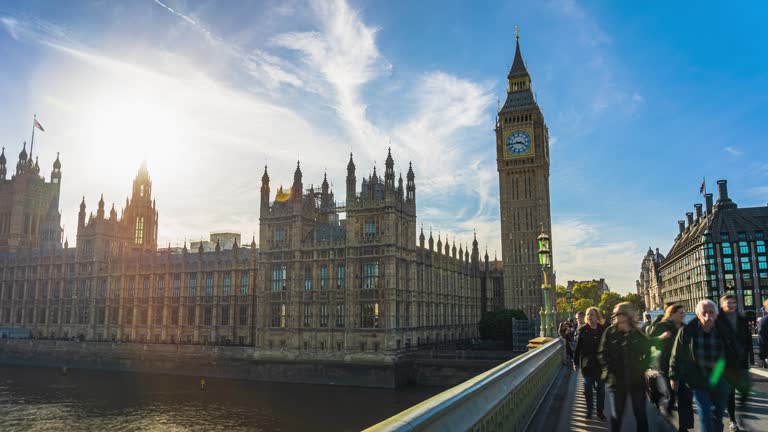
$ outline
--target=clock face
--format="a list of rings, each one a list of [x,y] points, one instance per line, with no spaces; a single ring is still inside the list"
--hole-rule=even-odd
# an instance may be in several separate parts
[[[506,143],[508,151],[513,154],[522,154],[528,151],[530,147],[531,143],[531,137],[527,132],[520,130],[511,133],[508,138]]]

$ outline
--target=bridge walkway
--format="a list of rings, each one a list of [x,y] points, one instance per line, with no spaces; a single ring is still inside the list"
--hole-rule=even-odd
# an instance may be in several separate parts
[[[608,432],[610,428],[608,421],[602,421],[593,415],[591,419],[586,419],[586,402],[583,395],[583,379],[580,372],[570,371],[565,376],[561,373],[561,385],[566,388],[564,400],[556,404],[541,407],[541,412],[537,413],[537,417],[547,417],[554,420],[546,422],[540,422],[537,429],[549,432],[553,430],[560,432]],[[753,369],[751,375],[754,386],[754,390],[743,410],[737,407],[737,416],[744,431],[756,432],[761,431],[768,431],[768,369]],[[646,407],[649,423],[649,431],[677,431],[676,411],[670,419],[665,419],[651,403],[647,402]],[[636,431],[636,423],[629,404],[625,409],[626,413],[622,431]],[[689,431],[699,431],[697,414],[694,406],[695,418],[695,428]],[[729,430],[728,424],[729,420],[726,413],[724,420],[725,431]],[[607,402],[604,415],[608,416]],[[553,410],[560,411],[554,416]]]

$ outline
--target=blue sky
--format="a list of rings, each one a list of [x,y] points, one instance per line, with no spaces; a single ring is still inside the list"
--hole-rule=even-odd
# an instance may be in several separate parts
[[[354,151],[359,179],[383,162],[390,144],[399,171],[412,160],[416,174],[419,224],[457,242],[469,243],[476,228],[481,246],[500,257],[497,183],[493,128],[497,99],[505,100],[506,75],[514,54],[514,24],[520,25],[522,51],[550,131],[552,161],[551,190],[556,272],[560,281],[603,277],[619,293],[633,290],[642,256],[649,246],[667,252],[677,231],[676,221],[703,199],[697,192],[703,176],[714,193],[716,179],[728,178],[731,197],[742,207],[768,203],[768,59],[767,6],[761,3],[675,2],[576,2],[564,0],[535,2],[327,1],[202,2],[145,0],[119,3],[107,1],[13,1],[0,4],[0,138],[12,167],[23,140],[28,140],[33,112],[47,129],[36,136],[35,150],[47,175],[56,152],[61,152],[63,170],[61,210],[67,238],[74,240],[77,210],[82,195],[93,211],[100,194],[121,208],[141,159],[147,159],[160,212],[160,242],[178,244],[216,230],[235,229],[247,236],[258,231],[259,179],[266,162],[274,185],[290,184],[297,157],[301,160],[305,185],[320,183],[325,170],[341,202],[348,151]]]

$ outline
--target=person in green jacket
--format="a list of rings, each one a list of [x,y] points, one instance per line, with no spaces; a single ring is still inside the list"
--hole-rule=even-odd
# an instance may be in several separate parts
[[[723,417],[730,386],[724,378],[723,373],[728,365],[737,366],[740,359],[740,351],[736,340],[730,336],[730,331],[717,321],[718,306],[710,300],[700,300],[695,309],[697,318],[686,325],[678,332],[672,351],[669,370],[669,377],[672,389],[676,391],[681,380],[687,383],[692,390],[699,415],[699,431],[704,432],[721,432],[723,428]],[[709,413],[714,409],[714,414]]]
[[[679,431],[684,431],[693,427],[694,416],[692,405],[692,396],[690,388],[685,383],[678,383],[678,391],[672,391],[669,380],[669,364],[676,336],[684,321],[686,311],[683,305],[673,304],[667,308],[662,320],[653,326],[650,335],[660,352],[658,358],[657,369],[659,373],[657,380],[658,389],[662,396],[659,405],[665,415],[669,416],[677,398],[678,406]]]
[[[648,423],[646,410],[645,373],[649,366],[650,360],[650,343],[648,338],[639,330],[637,322],[637,312],[632,304],[628,302],[622,302],[615,306],[613,313],[613,324],[604,331],[598,351],[598,356],[602,369],[602,377],[607,386],[610,415],[610,430],[614,432],[620,431],[626,402],[629,396],[639,432],[648,431]]]

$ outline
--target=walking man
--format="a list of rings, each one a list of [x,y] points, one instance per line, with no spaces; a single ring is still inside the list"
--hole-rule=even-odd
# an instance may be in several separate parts
[[[753,350],[752,343],[752,338],[747,319],[738,313],[738,305],[736,296],[732,294],[726,294],[720,298],[720,307],[722,312],[717,318],[722,328],[729,331],[728,337],[737,343],[739,357],[736,365],[728,365],[725,372],[725,377],[731,387],[727,402],[727,409],[730,420],[729,426],[732,432],[736,432],[742,430],[735,414],[736,405],[735,400],[736,388],[740,394],[740,405],[744,406],[750,388],[749,365],[749,352]]]
[[[678,332],[672,352],[670,363],[669,378],[673,390],[677,390],[679,381],[685,381],[691,387],[699,415],[699,429],[703,432],[723,432],[723,415],[730,387],[722,375],[727,361],[726,356],[729,350],[735,350],[734,344],[727,336],[727,330],[716,323],[718,308],[712,300],[705,299],[700,301],[695,308],[697,318],[686,325]]]

